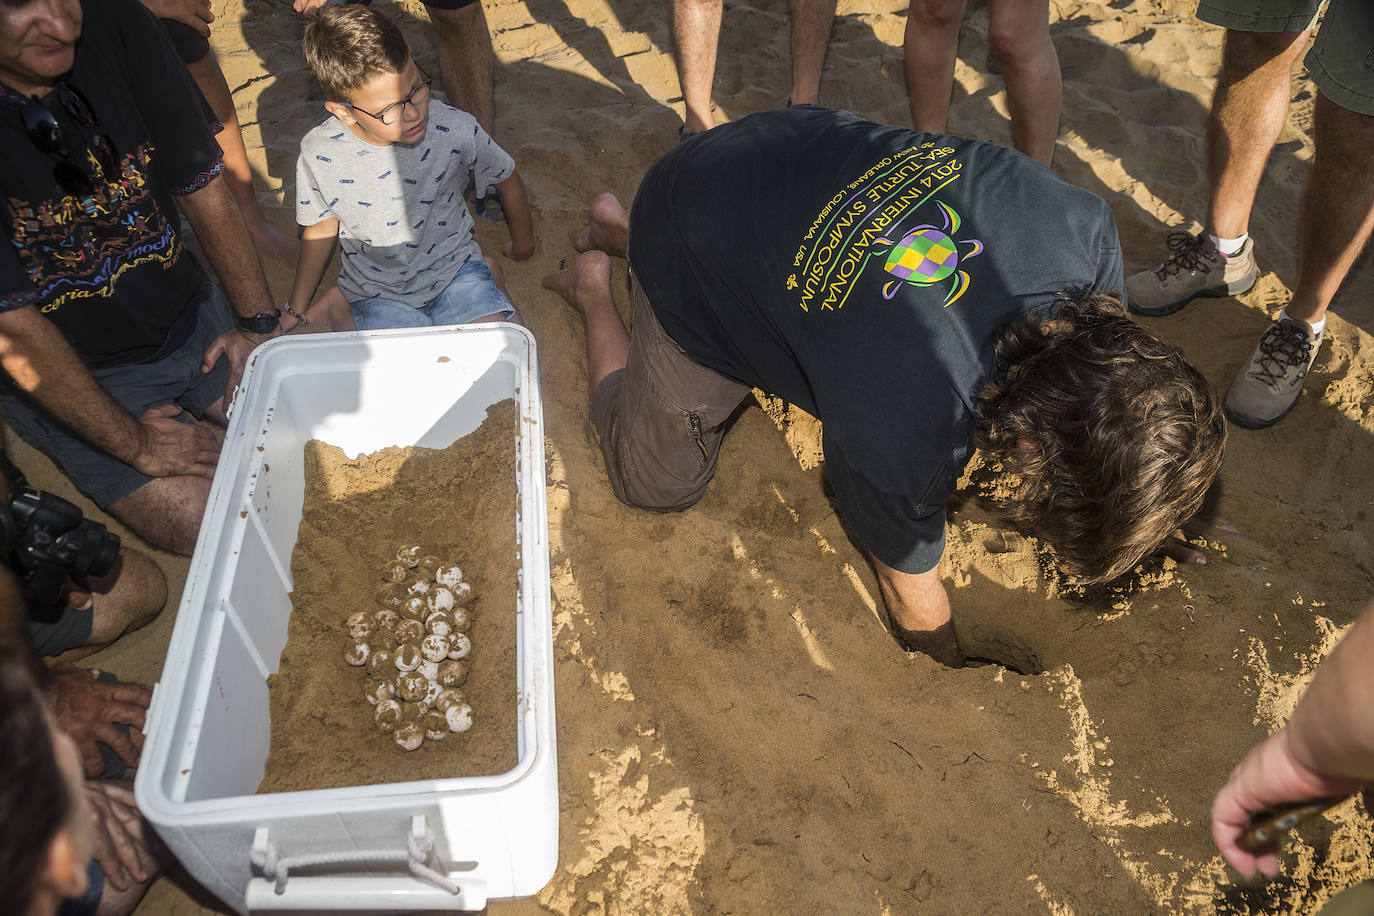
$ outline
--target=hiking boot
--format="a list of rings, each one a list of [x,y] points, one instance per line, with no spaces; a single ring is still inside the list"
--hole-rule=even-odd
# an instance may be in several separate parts
[[[1310,326],[1304,321],[1287,318],[1275,322],[1266,330],[1249,362],[1231,384],[1224,401],[1225,413],[1232,422],[1247,429],[1261,429],[1275,424],[1289,412],[1296,402],[1304,381],[1320,347],[1322,335],[1313,335]]]
[[[1176,230],[1168,235],[1167,244],[1171,254],[1159,267],[1137,273],[1126,279],[1126,297],[1129,310],[1137,314],[1156,317],[1171,314],[1181,309],[1195,297],[1227,297],[1245,292],[1255,284],[1258,272],[1253,252],[1253,239],[1247,239],[1243,247],[1231,257],[1222,256],[1205,233],[1194,236]]]

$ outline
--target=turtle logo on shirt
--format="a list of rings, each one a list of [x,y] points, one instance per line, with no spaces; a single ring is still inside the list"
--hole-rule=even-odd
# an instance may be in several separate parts
[[[960,268],[961,263],[980,254],[985,246],[979,239],[956,239],[961,225],[959,213],[937,199],[936,204],[944,218],[943,226],[925,225],[917,226],[898,240],[879,238],[874,241],[875,248],[879,245],[891,246],[883,268],[895,278],[883,286],[883,297],[891,300],[904,284],[919,287],[932,286],[954,276],[954,282],[943,303],[947,308],[967,291],[970,281],[969,274]],[[967,247],[961,254],[960,245]],[[882,251],[873,251],[878,256]]]

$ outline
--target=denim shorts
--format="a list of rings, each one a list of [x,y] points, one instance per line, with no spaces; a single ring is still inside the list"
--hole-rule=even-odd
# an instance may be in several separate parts
[[[228,360],[222,357],[210,373],[201,374],[203,354],[216,337],[233,327],[229,303],[217,286],[211,286],[209,295],[200,302],[196,326],[189,338],[176,350],[156,362],[94,369],[91,374],[107,393],[137,419],[151,407],[174,402],[185,410],[174,419],[190,423],[187,412],[200,419],[206,409],[222,399],[228,378]],[[9,384],[0,393],[0,406],[12,426],[27,441],[48,455],[80,491],[103,509],[125,497],[154,479],[82,440],[72,429],[42,410],[33,400]]]
[[[1374,116],[1374,3],[1369,0],[1330,0],[1312,46],[1304,61],[1314,82],[1323,95],[1340,106],[1360,114]],[[1317,16],[1322,0],[1200,0],[1196,15],[1204,21],[1237,31],[1254,32],[1283,32],[1308,30],[1317,27]]]
[[[488,316],[498,315],[503,319],[512,317],[516,312],[509,300],[493,282],[488,264],[478,259],[464,262],[451,282],[432,300],[423,307],[417,308],[398,301],[380,297],[364,299],[351,304],[354,323],[359,330],[439,326],[469,323]]]

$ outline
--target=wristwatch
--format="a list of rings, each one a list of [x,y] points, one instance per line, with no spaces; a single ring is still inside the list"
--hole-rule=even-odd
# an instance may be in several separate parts
[[[278,327],[281,311],[278,307],[270,312],[262,312],[250,317],[238,317],[237,321],[240,328],[256,334],[267,334],[274,330]]]

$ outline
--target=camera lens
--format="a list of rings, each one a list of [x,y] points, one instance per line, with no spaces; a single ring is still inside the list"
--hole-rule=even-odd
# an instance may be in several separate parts
[[[72,576],[100,576],[110,571],[117,557],[121,539],[107,531],[105,525],[84,519],[76,528],[61,536],[57,541],[71,551]]]

